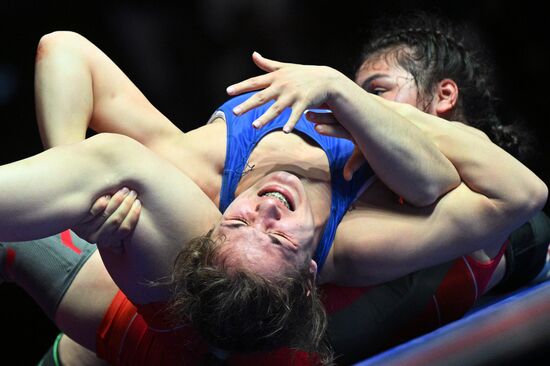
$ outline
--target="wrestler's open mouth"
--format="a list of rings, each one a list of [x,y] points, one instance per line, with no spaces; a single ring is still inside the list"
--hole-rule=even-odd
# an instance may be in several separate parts
[[[259,196],[265,196],[272,197],[276,199],[282,203],[286,208],[292,211],[294,211],[294,207],[293,206],[294,204],[290,194],[284,190],[283,189],[279,189],[275,190],[271,187],[269,188],[264,190],[259,193]]]

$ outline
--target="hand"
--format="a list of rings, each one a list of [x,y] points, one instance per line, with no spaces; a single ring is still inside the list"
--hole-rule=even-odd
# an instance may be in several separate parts
[[[321,113],[310,111],[308,111],[306,115],[307,119],[315,124],[315,128],[318,133],[329,136],[348,139],[354,143],[354,151],[348,159],[344,167],[343,172],[344,178],[348,181],[352,180],[353,175],[361,166],[366,160],[362,152],[357,146],[353,137],[339,122],[332,113]]]
[[[127,188],[123,188],[117,192],[111,197],[107,195],[99,198],[94,202],[87,218],[77,226],[72,228],[78,236],[86,240],[91,243],[96,243],[99,248],[105,248],[119,254],[123,251],[123,247],[126,241],[128,241],[138,221],[141,210],[141,204],[137,197],[136,192]]]
[[[303,65],[279,62],[265,58],[256,52],[252,56],[255,64],[261,69],[267,72],[267,74],[251,78],[228,87],[227,92],[230,96],[256,90],[263,89],[238,106],[233,109],[234,114],[239,115],[264,104],[274,99],[275,103],[269,107],[265,113],[253,122],[254,127],[259,128],[278,116],[288,107],[292,107],[292,114],[283,129],[287,133],[292,130],[305,110],[309,108],[326,108],[331,96],[330,86],[332,81],[340,77],[340,73],[330,67]]]

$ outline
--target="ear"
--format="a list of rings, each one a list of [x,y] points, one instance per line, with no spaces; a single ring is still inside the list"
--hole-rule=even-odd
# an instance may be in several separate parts
[[[308,287],[309,289],[307,294],[306,294],[308,297],[311,291],[315,287],[315,283],[317,271],[317,263],[312,259],[309,266],[310,277],[308,280]]]
[[[436,115],[444,118],[450,114],[451,114],[457,103],[459,94],[459,90],[457,84],[451,79],[444,79],[438,83],[438,84],[434,101],[433,109]]]

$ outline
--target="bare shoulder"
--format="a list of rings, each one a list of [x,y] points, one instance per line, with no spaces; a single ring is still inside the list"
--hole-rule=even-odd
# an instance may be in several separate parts
[[[216,118],[215,123],[211,123],[199,127],[184,133],[171,134],[148,146],[151,150],[164,159],[168,161],[189,177],[209,196],[212,201],[217,202],[221,185],[221,177],[225,160],[226,146],[226,126],[222,118]]]
[[[380,283],[400,276],[413,270],[422,261],[410,262],[407,258],[418,258],[423,248],[414,244],[420,242],[420,238],[425,237],[424,229],[429,226],[433,219],[431,207],[420,208],[401,202],[398,196],[387,188],[379,181],[375,181],[347,213],[339,224],[329,258],[323,269],[326,273],[321,275],[322,280],[339,283],[343,285],[366,286]]]

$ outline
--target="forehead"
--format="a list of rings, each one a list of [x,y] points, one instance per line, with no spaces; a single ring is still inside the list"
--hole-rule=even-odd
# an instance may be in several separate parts
[[[386,50],[386,51],[374,54],[365,59],[356,72],[356,82],[359,84],[363,84],[367,78],[377,74],[381,75],[396,76],[408,76],[409,74],[405,69],[400,66],[397,57],[398,50]]]

